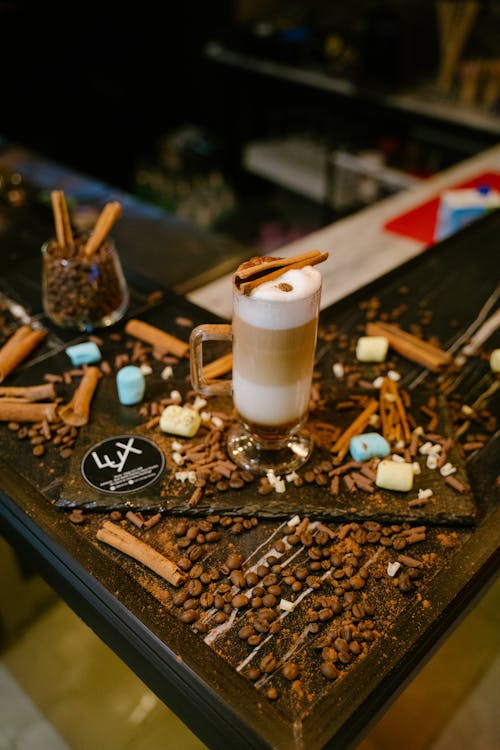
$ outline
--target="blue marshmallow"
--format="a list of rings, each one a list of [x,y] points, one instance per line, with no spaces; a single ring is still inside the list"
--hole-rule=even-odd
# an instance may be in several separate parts
[[[351,438],[349,447],[352,458],[356,461],[364,461],[374,457],[385,458],[390,452],[390,446],[386,439],[378,433],[374,432],[368,432]]]
[[[140,368],[132,365],[123,367],[119,370],[116,376],[116,381],[119,400],[122,405],[131,405],[136,404],[142,400],[145,392],[145,378]]]
[[[101,353],[98,347],[94,342],[90,341],[67,347],[65,351],[70,358],[73,365],[76,366],[93,363],[99,361],[101,358]]]

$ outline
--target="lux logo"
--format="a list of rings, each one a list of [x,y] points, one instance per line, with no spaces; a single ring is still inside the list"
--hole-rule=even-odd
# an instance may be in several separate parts
[[[119,474],[123,469],[129,454],[133,452],[140,455],[142,451],[133,447],[134,438],[130,438],[126,444],[121,442],[116,442],[116,454],[119,459],[114,461],[106,454],[101,458],[94,450],[91,455],[99,469],[108,468],[112,468],[117,470]]]

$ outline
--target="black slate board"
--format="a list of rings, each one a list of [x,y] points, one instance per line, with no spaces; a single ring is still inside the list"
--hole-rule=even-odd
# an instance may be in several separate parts
[[[420,456],[421,474],[415,476],[414,489],[408,493],[380,490],[372,494],[359,491],[349,492],[341,483],[338,495],[329,494],[329,486],[305,483],[299,488],[287,481],[285,493],[258,494],[258,480],[245,485],[241,489],[218,491],[213,485],[193,508],[189,506],[188,501],[194,489],[192,485],[175,479],[175,472],[181,469],[172,460],[172,442],[180,438],[162,433],[159,427],[147,429],[136,408],[120,406],[113,379],[107,377],[100,383],[92,408],[92,422],[80,434],[70,467],[56,504],[65,507],[107,510],[116,509],[132,509],[144,511],[165,511],[171,514],[187,516],[204,516],[214,514],[227,514],[268,518],[283,518],[296,514],[314,519],[325,519],[350,521],[372,519],[384,522],[406,522],[470,524],[475,521],[477,509],[464,466],[456,449],[450,450],[449,459],[457,469],[454,475],[466,488],[461,494],[447,484],[437,470],[427,470],[424,456]],[[98,491],[85,480],[82,471],[82,461],[89,451],[106,438],[121,435],[143,436],[154,441],[165,455],[166,467],[158,480],[143,489],[115,495]],[[346,413],[336,411],[336,401],[332,400],[321,414],[321,420],[339,424],[339,419],[348,420]],[[451,426],[445,401],[438,398],[440,422],[437,432],[445,436],[450,434]],[[312,457],[299,474],[331,457],[327,449],[316,446]],[[425,505],[411,507],[408,503],[411,498],[416,498],[419,489],[432,489],[433,495]],[[412,398],[413,408],[416,413],[422,397],[415,393]],[[314,435],[316,414],[310,416],[310,428]]]

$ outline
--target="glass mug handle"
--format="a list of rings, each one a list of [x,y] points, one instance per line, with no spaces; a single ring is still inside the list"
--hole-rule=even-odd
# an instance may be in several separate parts
[[[228,379],[224,380],[220,379],[207,379],[203,371],[203,342],[208,341],[218,340],[216,341],[227,340],[232,341],[232,326],[229,324],[201,324],[193,329],[190,335],[189,343],[190,349],[190,372],[192,385],[194,389],[205,395],[228,395],[232,393],[232,381]]]

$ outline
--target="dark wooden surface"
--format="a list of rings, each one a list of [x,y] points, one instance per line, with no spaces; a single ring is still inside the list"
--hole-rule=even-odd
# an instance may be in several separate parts
[[[140,565],[96,541],[96,532],[109,513],[101,509],[86,513],[83,525],[69,521],[70,510],[57,505],[72,463],[49,450],[43,461],[34,458],[29,446],[0,423],[0,529],[7,539],[25,554],[67,602],[211,748],[354,748],[378,716],[432,653],[446,633],[455,626],[498,573],[500,530],[499,494],[500,446],[498,434],[490,436],[484,448],[460,466],[470,485],[475,517],[426,518],[426,540],[406,552],[426,562],[417,581],[407,593],[399,590],[387,576],[367,578],[366,596],[377,605],[372,617],[378,637],[365,648],[364,655],[341,668],[341,678],[331,682],[322,677],[315,635],[306,635],[307,611],[314,592],[287,618],[285,631],[268,646],[280,658],[299,640],[300,679],[292,683],[284,679],[280,670],[254,685],[240,665],[250,649],[239,640],[234,626],[212,642],[178,617],[183,610],[173,603],[174,588]],[[399,321],[406,327],[418,321],[423,304],[434,313],[426,330],[449,346],[468,325],[498,286],[498,212],[323,312],[321,324],[326,330],[331,325],[353,337],[359,329],[364,301],[377,297],[386,312],[400,304],[400,290],[405,286],[407,307]],[[45,323],[40,307],[38,249],[50,226],[50,215],[38,206],[33,206],[0,239],[3,257],[16,248],[0,283],[0,290],[24,304],[30,315]],[[257,512],[266,499],[256,498],[248,514],[259,516],[258,523],[237,536],[221,525],[220,541],[203,547],[203,565],[221,569],[230,551],[239,550],[246,558],[268,549],[283,532],[283,507],[275,520]],[[189,317],[195,325],[212,317],[173,293],[167,293],[161,307],[150,307],[146,298],[156,282],[136,284],[134,278],[131,314],[154,317],[160,310],[165,329],[182,337],[183,331],[174,324],[179,317]],[[39,381],[40,373],[68,369],[64,347],[71,338],[52,328],[41,352],[9,378],[8,385]],[[174,514],[165,511],[161,522],[146,533],[127,527],[146,541],[177,559],[183,552],[176,547],[175,526],[181,518],[193,526],[197,516],[184,514],[182,507]],[[495,381],[485,358],[473,357],[457,377],[455,387],[465,401],[474,401]],[[406,386],[416,394],[436,387],[435,379],[417,367],[396,359]],[[325,513],[336,546],[348,518]],[[331,345],[320,358],[324,378],[339,353]],[[498,392],[488,402],[489,410],[499,416]],[[297,492],[289,516],[300,510],[300,496]],[[187,388],[182,367],[177,375],[179,388]],[[267,696],[269,686],[277,687],[276,701]],[[487,347],[500,346],[497,332]],[[136,418],[118,424],[130,428]],[[156,281],[154,266],[145,270]],[[246,511],[243,503],[231,515]],[[363,560],[373,555],[365,550]]]

